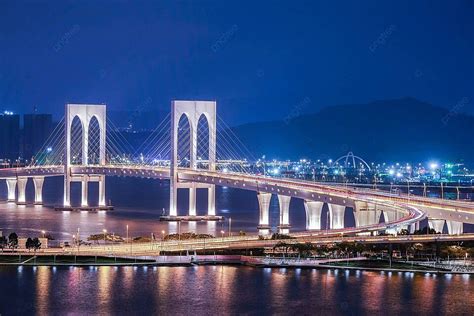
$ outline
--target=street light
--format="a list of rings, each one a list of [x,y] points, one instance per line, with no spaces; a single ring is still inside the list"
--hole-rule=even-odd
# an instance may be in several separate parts
[[[129,226],[127,223],[126,228],[126,239],[128,243],[129,241]]]
[[[163,252],[163,243],[165,234],[165,230],[162,230],[161,233],[162,233],[161,246],[161,252]]]
[[[224,232],[225,234],[224,230],[221,230],[221,235],[223,241],[224,239]]]
[[[103,229],[104,239],[104,246],[105,248],[106,240],[106,236],[107,230],[105,229]]]
[[[229,218],[229,237],[233,236],[232,235],[231,230],[232,220],[233,219]]]
[[[41,232],[43,236],[44,239],[45,237],[45,232],[46,234],[45,230],[42,230]]]

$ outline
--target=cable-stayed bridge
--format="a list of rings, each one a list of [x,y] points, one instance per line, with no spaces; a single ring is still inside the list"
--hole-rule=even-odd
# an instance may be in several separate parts
[[[65,115],[29,166],[20,168],[0,169],[0,179],[6,179],[8,190],[8,201],[20,204],[26,204],[25,190],[29,178],[33,180],[36,204],[42,204],[42,189],[44,181],[49,177],[64,177],[63,208],[88,207],[88,182],[99,182],[99,208],[106,208],[105,177],[115,176],[140,177],[154,179],[168,179],[170,183],[170,202],[168,212],[169,218],[177,218],[177,189],[186,189],[189,193],[189,217],[196,217],[196,189],[203,188],[208,190],[208,202],[207,217],[216,217],[215,198],[215,185],[257,191],[260,213],[258,227],[264,233],[269,231],[269,207],[272,194],[277,195],[280,209],[279,227],[282,232],[288,232],[290,204],[292,198],[303,199],[306,213],[306,230],[321,231],[321,212],[324,204],[328,204],[330,232],[343,233],[369,233],[384,230],[395,232],[405,229],[413,231],[419,228],[419,222],[428,217],[430,227],[441,232],[446,221],[450,235],[463,233],[463,223],[474,224],[474,203],[413,196],[396,195],[382,191],[330,185],[293,179],[273,178],[262,175],[263,168],[232,131],[217,115],[215,101],[172,101],[170,114],[161,121],[142,145],[135,149],[113,123],[107,118],[105,105],[69,104],[65,105]],[[70,188],[72,182],[80,182],[82,189],[81,206],[71,206]],[[353,209],[356,227],[345,227],[344,216],[346,208]],[[382,212],[386,221],[380,223]]]

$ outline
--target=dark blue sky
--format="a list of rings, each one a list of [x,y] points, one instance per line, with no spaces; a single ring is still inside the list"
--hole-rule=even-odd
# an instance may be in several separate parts
[[[297,1],[65,1],[4,1],[0,2],[0,107],[22,113],[31,111],[36,104],[40,112],[52,112],[61,116],[65,102],[106,102],[110,109],[169,109],[170,99],[217,99],[220,115],[231,124],[260,120],[281,119],[295,111],[314,112],[327,105],[362,103],[374,100],[410,96],[450,109],[466,96],[471,101],[461,110],[474,113],[474,1]]]

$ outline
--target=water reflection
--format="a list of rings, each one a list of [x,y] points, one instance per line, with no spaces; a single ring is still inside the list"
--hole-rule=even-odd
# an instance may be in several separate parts
[[[0,314],[11,314],[119,314],[129,312],[140,314],[304,314],[312,313],[323,314],[436,314],[472,314],[472,303],[474,299],[474,278],[466,275],[454,275],[435,278],[421,274],[409,275],[396,273],[391,275],[374,272],[363,272],[357,278],[356,271],[336,270],[331,271],[310,269],[261,269],[246,267],[224,266],[172,267],[110,267],[76,268],[58,267],[53,274],[53,268],[24,266],[21,270],[16,267],[0,267],[0,275],[5,285],[14,280],[18,286],[9,287],[0,297]]]
[[[103,266],[98,268],[98,276],[97,274],[98,280],[98,292],[97,299],[99,306],[100,314],[111,314],[111,308],[110,301],[114,296],[115,291],[114,288],[114,280],[117,273],[112,267],[108,266]]]
[[[43,315],[49,315],[49,300],[50,302],[49,295],[51,290],[50,285],[51,271],[49,267],[41,266],[36,269],[35,273],[36,289],[36,310],[38,314]]]

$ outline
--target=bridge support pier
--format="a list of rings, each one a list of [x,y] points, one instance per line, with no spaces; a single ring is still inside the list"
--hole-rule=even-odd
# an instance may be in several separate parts
[[[87,207],[88,205],[88,177],[87,175],[83,175],[82,177],[81,184],[81,206],[83,207]]]
[[[209,170],[215,171],[216,163],[216,101],[172,101],[171,108],[171,146],[170,173],[170,203],[169,216],[177,216],[177,204],[178,172],[178,128],[180,119],[184,115],[188,120],[190,131],[189,147],[190,151],[190,169],[197,170],[198,129],[199,121],[203,115],[207,121],[209,133],[209,156],[208,158]],[[215,188],[213,185],[208,191],[208,197],[209,201],[208,208],[208,215],[215,215]],[[189,190],[190,204],[189,215],[196,215],[196,187],[193,185]]]
[[[214,216],[216,215],[215,200],[215,185],[210,185],[207,190],[208,190],[208,216]]]
[[[448,230],[448,234],[453,235],[458,235],[463,233],[463,224],[462,222],[458,222],[452,221],[447,220],[446,222]]]
[[[420,229],[419,227],[420,223],[418,222],[415,223],[410,225],[409,231],[411,235],[412,234],[416,231]]]
[[[88,104],[65,104],[65,128],[66,148],[64,164],[64,199],[63,203],[65,207],[70,207],[70,190],[73,179],[71,172],[72,161],[71,156],[71,137],[73,120],[77,117],[81,123],[82,127],[82,134],[81,138],[82,150],[82,160],[81,164],[85,166],[89,165],[88,158],[89,160],[89,127],[93,118],[97,119],[100,128],[99,137],[99,165],[104,166],[106,163],[106,105]],[[81,181],[82,185],[82,193],[81,206],[88,206],[87,197],[87,185],[89,178],[80,178],[74,181]],[[105,205],[105,198],[102,198],[103,201]],[[101,198],[99,198],[99,203],[100,205]]]
[[[6,181],[7,185],[7,189],[8,193],[7,200],[9,202],[15,202],[16,200],[16,191],[17,179],[15,178],[7,178]]]
[[[404,214],[398,211],[394,210],[390,210],[384,209],[383,213],[384,215],[385,223],[390,223],[402,218]],[[385,229],[386,233],[391,234],[395,234],[399,233],[402,229],[409,229],[408,225],[403,225],[405,226],[399,226],[395,228]]]
[[[66,172],[64,176],[64,195],[63,206],[65,207],[69,207],[70,205],[70,191],[71,183],[69,174],[68,173],[70,172]]]
[[[265,193],[259,192],[257,195],[259,206],[260,212],[258,229],[268,229],[270,228],[269,221],[269,210],[270,202],[272,194],[270,193]]]
[[[288,233],[289,231],[290,224],[289,223],[289,207],[291,199],[291,197],[290,196],[278,195],[279,206],[280,212],[279,225],[279,229],[281,233]]]
[[[355,223],[356,227],[361,227],[375,224],[379,223],[382,211],[378,209],[376,204],[356,201],[355,204],[354,213]]]
[[[428,221],[429,227],[430,229],[434,229],[437,233],[442,233],[443,231],[445,220],[443,219],[429,219]]]
[[[105,186],[105,175],[100,175],[99,178],[99,202],[98,202],[100,207],[105,207],[106,205]]]
[[[321,213],[324,202],[314,201],[309,201],[305,200],[304,205],[306,213],[306,230],[320,230],[321,228]]]
[[[42,176],[37,176],[33,177],[33,180],[35,192],[35,197],[34,204],[37,205],[42,205],[43,203],[42,194],[42,190],[44,181],[44,177]]]
[[[196,206],[196,188],[194,183],[192,183],[188,190],[189,190],[189,208],[188,215],[191,216],[195,216],[197,215]]]
[[[18,189],[18,193],[17,204],[20,205],[25,205],[26,203],[26,186],[28,179],[27,177],[18,177],[18,183],[17,181]]]
[[[330,204],[328,202],[330,221],[330,228],[333,229],[340,229],[344,228],[344,221],[345,207],[344,205]]]

